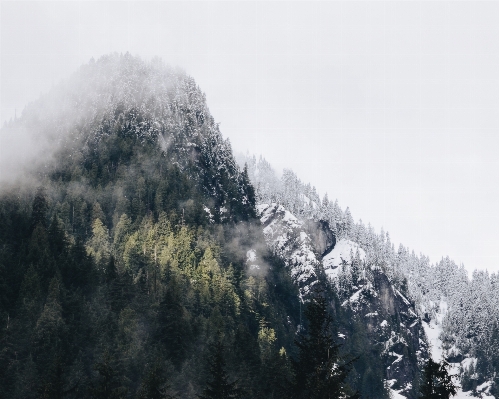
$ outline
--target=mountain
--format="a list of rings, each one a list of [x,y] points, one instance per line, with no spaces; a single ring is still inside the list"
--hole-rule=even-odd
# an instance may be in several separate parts
[[[336,202],[330,202],[327,195],[321,200],[315,189],[308,184],[303,184],[292,171],[286,169],[280,179],[265,158],[238,154],[239,164],[247,164],[250,178],[257,190],[257,207],[260,211],[265,236],[271,249],[284,259],[303,295],[316,280],[330,283],[340,298],[342,308],[353,312],[352,317],[363,322],[370,334],[369,342],[374,345],[380,343],[386,349],[378,354],[383,360],[385,370],[383,376],[395,395],[413,397],[417,380],[416,376],[430,355],[436,362],[443,360],[448,362],[458,388],[458,397],[497,397],[497,350],[498,324],[497,275],[475,270],[470,280],[463,265],[458,266],[447,257],[432,266],[424,255],[418,256],[401,245],[396,251],[386,232],[375,233],[370,225],[365,226],[361,220],[355,224],[348,208],[343,211]],[[378,333],[374,326],[382,326],[389,334]]]
[[[392,284],[380,266],[366,261],[366,254],[358,244],[345,238],[340,238],[337,242],[327,222],[317,223],[300,220],[294,216],[281,205],[273,203],[269,205],[264,204],[258,205],[265,237],[269,247],[284,260],[293,280],[299,287],[302,298],[306,298],[316,284],[322,280],[332,285],[332,289],[337,295],[335,302],[338,309],[336,318],[339,323],[339,335],[348,347],[353,342],[349,352],[362,357],[355,367],[356,370],[363,361],[370,372],[364,372],[364,379],[368,373],[378,373],[378,379],[385,378],[393,389],[414,397],[413,385],[423,361],[429,355],[421,320],[416,313],[415,306]],[[382,393],[372,392],[373,397]],[[379,373],[379,369],[384,369],[385,373]]]
[[[171,397],[195,398],[210,380],[211,347],[221,338],[228,382],[235,382],[248,397],[271,397],[280,387],[276,376],[287,377],[299,313],[297,290],[279,261],[270,253],[259,251],[267,269],[251,270],[246,262],[249,249],[266,246],[256,215],[254,191],[247,175],[235,162],[229,142],[224,140],[206,105],[205,97],[191,77],[156,60],[147,63],[133,56],[112,54],[83,66],[72,76],[25,109],[21,117],[1,130],[4,135],[29,132],[44,149],[15,179],[2,185],[0,204],[0,396],[11,398],[48,397]]]
[[[497,320],[494,308],[496,276],[476,274],[471,281],[448,259],[434,266],[402,247],[395,251],[387,232],[375,233],[371,226],[355,223],[349,209],[343,210],[287,170],[279,179],[266,160],[243,156],[240,165],[209,111],[204,93],[184,71],[167,66],[159,58],[148,62],[128,55],[113,54],[91,61],[24,109],[22,116],[2,128],[2,135],[23,138],[26,157],[10,167],[0,191],[0,398],[169,398],[224,397],[265,398],[321,398],[324,392],[335,397],[417,398],[427,358],[444,355],[459,375],[462,390],[486,397],[496,392],[497,325],[486,321],[487,311]]]

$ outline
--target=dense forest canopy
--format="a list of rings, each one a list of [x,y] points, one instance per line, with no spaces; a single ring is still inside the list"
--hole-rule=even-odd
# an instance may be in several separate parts
[[[230,143],[223,139],[207,108],[204,96],[191,77],[156,60],[146,63],[127,54],[107,56],[83,66],[72,77],[26,108],[21,117],[4,128],[9,133],[21,128],[32,131],[48,143],[49,155],[37,161],[35,168],[27,169],[30,179],[3,185],[0,202],[0,314],[1,318],[0,391],[2,397],[36,398],[75,397],[195,397],[199,394],[207,395],[221,372],[234,397],[277,397],[289,387],[294,378],[290,358],[298,350],[293,341],[299,324],[301,307],[296,288],[281,261],[266,249],[255,207],[255,193],[246,169],[240,170],[233,157]],[[262,267],[247,267],[247,251],[257,247]]]
[[[0,397],[13,398],[377,398],[388,398],[395,390],[415,399],[431,379],[424,377],[429,350],[420,315],[435,319],[439,314],[438,301],[445,299],[451,310],[444,319],[445,343],[455,357],[480,359],[462,373],[463,388],[472,389],[487,380],[494,391],[498,334],[495,296],[481,297],[484,287],[495,288],[497,277],[476,273],[471,282],[449,258],[435,265],[401,247],[396,252],[387,233],[377,234],[326,197],[321,199],[312,187],[305,185],[289,170],[279,179],[265,160],[248,157],[239,166],[207,107],[205,96],[190,76],[155,59],[147,63],[133,56],[112,54],[82,66],[75,74],[26,107],[21,117],[3,127],[3,134],[31,133],[41,151],[1,183],[0,200],[0,365]],[[332,255],[346,247],[339,265]],[[446,365],[435,363],[436,379]],[[466,332],[457,326],[464,319],[470,327]]]

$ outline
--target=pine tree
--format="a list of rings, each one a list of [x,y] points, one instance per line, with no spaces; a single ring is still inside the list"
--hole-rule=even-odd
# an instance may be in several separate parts
[[[103,355],[103,359],[95,364],[94,368],[98,375],[94,384],[90,388],[90,392],[91,398],[98,399],[120,399],[126,397],[127,390],[121,383],[121,379],[111,358],[108,352]]]
[[[430,356],[424,370],[424,377],[420,389],[420,399],[447,399],[456,394],[456,388],[452,381],[452,376],[449,375],[447,371],[448,365],[445,361],[438,363],[434,362]]]
[[[316,291],[307,306],[305,313],[308,323],[308,330],[306,335],[300,334],[299,340],[295,341],[299,351],[298,359],[293,362],[295,376],[290,393],[293,398],[300,399],[314,399],[359,398],[358,394],[348,395],[349,388],[345,382],[349,372],[352,361],[344,362],[339,355],[340,345],[336,344],[332,338],[331,327],[332,319],[328,313],[326,300],[321,291]]]
[[[165,293],[162,300],[159,305],[158,314],[158,323],[157,336],[161,342],[163,342],[170,358],[175,366],[180,367],[183,360],[188,346],[191,340],[191,328],[186,310],[182,304],[181,297],[181,293],[176,282],[172,281],[168,289]]]
[[[204,399],[237,399],[241,397],[241,391],[237,386],[237,381],[229,382],[229,378],[227,374],[225,361],[223,353],[224,349],[220,336],[218,336],[214,344],[212,344],[211,353],[212,351],[209,361],[209,379],[205,388],[199,398]]]
[[[141,385],[138,392],[138,399],[174,399],[175,397],[169,393],[170,387],[166,380],[165,371],[161,365],[160,361],[156,361],[146,369]]]
[[[31,224],[31,231],[33,231],[37,225],[41,225],[46,228],[47,226],[47,213],[49,208],[45,190],[44,187],[40,187],[37,191],[34,199],[32,207]]]
[[[286,397],[287,389],[292,376],[292,372],[289,360],[283,347],[279,351],[275,351],[269,356],[271,357],[263,361],[260,369],[261,377],[260,376],[261,386],[259,388],[262,392],[262,396],[264,395],[269,398],[281,398]]]
[[[58,259],[64,254],[67,249],[67,242],[63,227],[60,222],[57,216],[54,214],[51,224],[48,231],[48,237],[50,249],[53,256]]]
[[[246,214],[244,218],[246,220],[249,218],[255,218],[256,216],[255,210],[256,200],[256,196],[254,188],[250,180],[248,173],[248,167],[245,163],[242,175],[242,186],[244,191],[245,197],[243,200],[246,206]]]

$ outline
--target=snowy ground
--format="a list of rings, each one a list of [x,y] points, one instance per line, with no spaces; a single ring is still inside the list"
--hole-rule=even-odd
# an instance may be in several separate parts
[[[390,394],[390,397],[393,399],[407,399],[407,398],[396,391],[390,388],[389,390]]]
[[[348,265],[351,261],[351,257],[356,255],[358,250],[360,260],[364,260],[366,255],[364,250],[360,248],[358,244],[350,240],[344,239],[340,239],[336,244],[332,251],[325,255],[323,259],[323,264],[326,275],[331,279],[337,276],[339,270],[339,266],[345,261]]]
[[[445,354],[442,348],[442,342],[440,338],[440,335],[442,331],[442,322],[448,310],[447,302],[442,299],[438,305],[438,309],[435,317],[429,323],[423,322],[423,327],[429,342],[432,359],[436,362],[440,362],[443,358]],[[449,372],[452,375],[458,375],[461,367],[465,367],[474,360],[466,357],[461,364],[457,363],[452,363]],[[458,399],[475,398],[470,392],[463,392],[458,384],[458,392],[453,398]],[[479,387],[478,391],[482,391],[481,395],[481,399],[495,399],[494,397],[482,392],[488,389],[488,382]],[[399,399],[397,396],[393,396],[394,399]]]

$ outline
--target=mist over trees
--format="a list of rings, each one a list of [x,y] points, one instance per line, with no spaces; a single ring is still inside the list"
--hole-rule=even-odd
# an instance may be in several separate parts
[[[27,107],[20,118],[5,127],[7,133],[22,130],[38,135],[45,156],[38,153],[5,180],[0,191],[0,365],[0,396],[16,398],[212,398],[306,398],[388,398],[390,371],[384,366],[396,356],[413,385],[391,386],[414,398],[418,396],[427,354],[419,336],[421,319],[412,309],[429,320],[440,316],[442,303],[448,306],[441,339],[453,360],[477,359],[461,372],[463,389],[473,390],[485,381],[495,381],[498,366],[499,308],[496,274],[475,272],[471,278],[448,258],[436,264],[402,246],[395,250],[388,233],[354,221],[351,212],[301,181],[288,169],[278,178],[267,161],[246,156],[239,166],[207,107],[205,96],[190,76],[155,59],[148,63],[128,55],[112,54],[82,66],[73,76]],[[329,247],[313,250],[316,258],[307,290],[302,292],[285,259],[267,244],[258,206],[276,203],[292,216],[309,222],[309,234],[328,232]],[[350,253],[329,279],[321,259],[340,240],[353,242]],[[390,314],[382,312],[381,292],[389,292]],[[363,304],[351,299],[363,295]],[[392,324],[391,331],[380,321]],[[395,356],[394,347],[403,349]]]
[[[379,265],[398,289],[414,302],[423,318],[435,320],[442,312],[442,302],[446,308],[442,323],[443,331],[441,337],[443,347],[451,361],[460,362],[467,358],[474,359],[470,368],[461,369],[462,389],[466,391],[475,390],[477,386],[492,379],[497,385],[497,342],[499,318],[498,274],[475,270],[470,279],[463,265],[458,265],[447,256],[433,265],[424,254],[416,254],[401,244],[396,249],[391,241],[389,233],[382,230],[377,234],[369,223],[366,227],[362,220],[355,223],[348,207],[343,210],[339,205],[337,200],[331,201],[326,194],[321,198],[314,187],[301,181],[292,170],[284,170],[280,178],[263,156],[258,159],[254,156],[238,154],[239,163],[247,164],[250,178],[257,190],[257,203],[277,202],[304,218],[319,221],[326,221],[338,239],[344,238],[359,244],[366,254],[365,261],[356,260],[353,265],[370,264]],[[350,292],[356,281],[355,271],[352,275],[351,271],[339,276],[337,288],[339,294]],[[494,384],[490,392],[497,395],[497,391]]]
[[[223,139],[207,108],[204,96],[191,77],[156,60],[146,63],[127,54],[107,56],[83,66],[74,76],[28,107],[14,125],[37,130],[53,147],[28,180],[2,187],[0,202],[0,343],[0,393],[2,397],[37,398],[89,397],[98,398],[210,397],[223,384],[226,397],[276,397],[295,379],[290,362],[296,351],[294,340],[301,314],[297,290],[280,260],[265,249],[255,207],[255,193],[246,170],[237,167],[229,142]],[[266,269],[250,271],[247,265],[247,250],[259,247]]]

